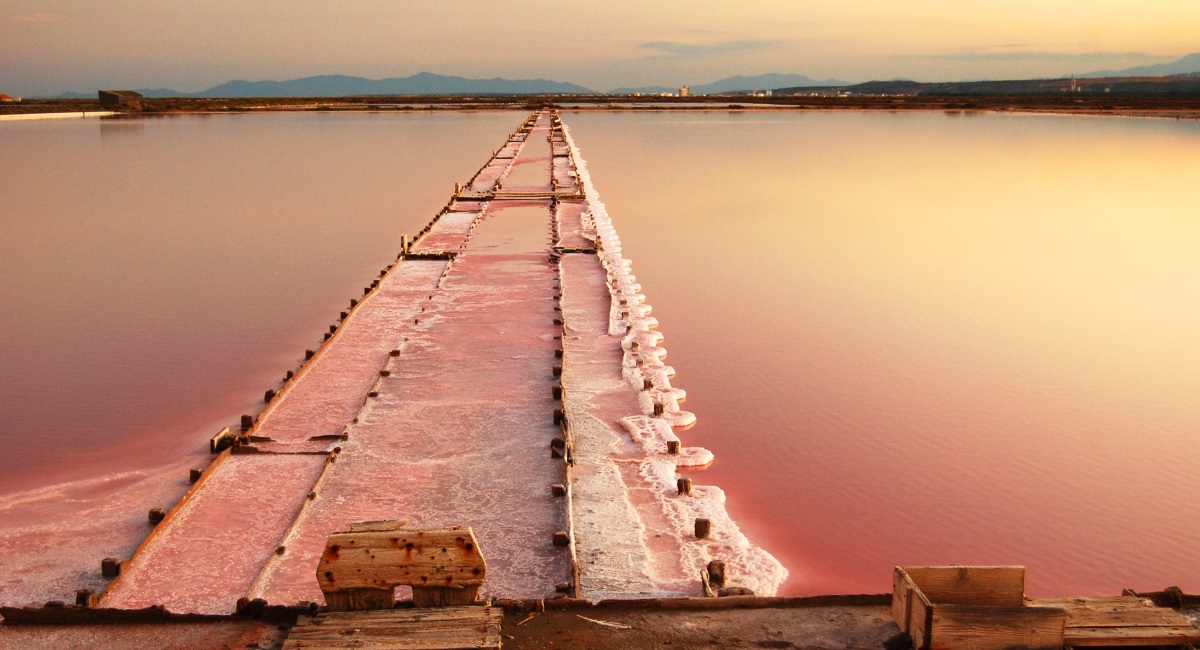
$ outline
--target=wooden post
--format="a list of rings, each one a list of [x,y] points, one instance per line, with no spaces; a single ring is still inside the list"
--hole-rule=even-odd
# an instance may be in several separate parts
[[[244,430],[248,430],[253,427],[254,421],[253,416],[244,413],[241,417],[241,428]]]
[[[196,483],[202,477],[203,470],[198,468],[192,468],[189,473],[189,483]]]
[[[116,577],[120,574],[121,566],[120,559],[108,557],[110,558],[104,558],[101,563],[101,572],[103,577],[111,579]]]
[[[552,395],[553,399],[557,400],[561,400],[563,396],[563,388],[561,384],[558,384],[552,387]]]
[[[400,352],[402,352],[398,349],[394,349],[390,351],[390,356],[395,357],[396,357],[400,356]]]
[[[379,371],[379,375],[382,377],[389,377],[390,375],[390,370],[384,369]]]
[[[677,494],[680,496],[690,496],[692,491],[692,480],[689,478],[677,478]]]
[[[85,608],[94,608],[98,603],[98,597],[95,591],[91,589],[79,589],[76,594],[75,605]]]
[[[697,539],[704,539],[708,538],[711,532],[711,521],[706,518],[696,518],[694,528],[695,535]]]
[[[664,404],[659,402],[655,402],[653,406],[653,414],[656,416],[660,416],[664,414],[665,408]]]
[[[551,490],[552,496],[557,497],[562,497],[566,495],[566,486],[563,484],[551,484]]]
[[[570,537],[566,531],[558,530],[553,533],[553,537],[552,539],[554,546],[561,547],[567,547],[570,543]]]
[[[678,455],[680,450],[680,441],[676,440],[667,440],[667,453],[671,455]]]
[[[148,520],[151,524],[156,525],[165,519],[165,511],[161,508],[153,508],[148,511]]]
[[[711,560],[707,566],[707,570],[709,578],[709,582],[712,587],[718,589],[724,587],[726,583],[726,566],[724,561],[716,560]]]
[[[268,389],[264,394],[264,402],[269,403],[276,395],[276,391],[273,389]]]
[[[316,353],[312,350],[305,350],[305,359],[308,360],[312,358],[315,354]]]
[[[228,427],[225,427],[210,439],[210,453],[218,453],[233,445],[235,437],[231,435]]]
[[[554,409],[553,416],[553,423],[556,425],[560,424],[563,420],[565,416],[563,409],[559,408]]]

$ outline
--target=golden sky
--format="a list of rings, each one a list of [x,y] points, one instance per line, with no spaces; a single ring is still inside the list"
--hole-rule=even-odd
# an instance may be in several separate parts
[[[178,0],[0,0],[0,93],[32,95],[102,87],[169,88],[194,92],[231,79],[284,79],[320,74],[345,74],[375,78],[405,76],[423,71],[472,77],[549,78],[604,90],[622,86],[698,84],[737,74],[794,73],[853,82],[901,77],[925,80],[1050,77],[1171,61],[1200,50],[1200,0],[911,0],[903,2],[876,0],[819,1],[807,0],[677,0],[582,2],[535,0],[205,0],[201,2]]]

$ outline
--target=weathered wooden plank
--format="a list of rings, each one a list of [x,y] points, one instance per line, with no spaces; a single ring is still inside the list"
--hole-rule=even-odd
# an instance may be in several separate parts
[[[902,568],[896,566],[893,577],[893,593],[891,607],[892,618],[897,624],[902,632],[908,633],[910,631],[911,601],[914,586],[907,574]]]
[[[340,532],[330,536],[318,567],[317,576],[322,590],[326,592],[360,588],[377,588],[401,585],[420,587],[459,588],[482,586],[486,572],[486,564],[473,533],[468,526],[442,529]]]
[[[397,609],[366,612],[325,612],[312,617],[301,617],[299,624],[306,625],[360,625],[365,619],[373,622],[408,621],[427,623],[446,621],[473,620],[482,618],[485,613],[498,611],[489,607],[453,607],[436,609]],[[363,616],[370,613],[369,617]]]
[[[1104,627],[1096,628],[1080,627],[1070,628],[1063,636],[1065,645],[1080,647],[1143,646],[1163,646],[1178,645],[1200,641],[1200,631],[1191,625],[1181,626],[1136,627]]]
[[[918,590],[912,589],[910,601],[909,633],[917,648],[928,648],[930,643],[930,630],[932,623],[932,606],[928,599]]]
[[[388,520],[386,521],[371,521],[350,523],[346,527],[346,532],[356,533],[393,531],[407,524],[409,520]]]
[[[1039,605],[1061,606],[1065,609],[1066,617],[1064,637],[1066,645],[1079,646],[1135,646],[1180,644],[1200,641],[1200,631],[1174,610],[1155,606],[1151,600],[1134,596],[1121,597],[1036,599],[1029,602]]]
[[[1016,647],[1034,649],[1061,649],[1064,642],[1064,610],[1056,608],[976,606],[935,604],[933,608],[929,650],[1003,650]]]
[[[485,607],[452,607],[441,609],[397,609],[365,612],[333,612],[301,617],[291,631],[283,647],[297,650],[331,648],[361,648],[405,650],[456,650],[460,648],[499,648],[503,612],[501,608]]]
[[[1024,600],[1025,568],[1018,566],[921,566],[923,567],[902,567],[914,583],[931,603],[948,603],[964,605],[980,605],[1010,607],[1022,607]]]

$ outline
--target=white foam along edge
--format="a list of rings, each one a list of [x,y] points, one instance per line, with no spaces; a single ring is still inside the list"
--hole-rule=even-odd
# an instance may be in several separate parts
[[[675,370],[662,362],[667,352],[660,346],[663,336],[655,330],[659,324],[631,270],[632,262],[621,255],[620,240],[566,124],[562,134],[572,153],[588,206],[581,219],[585,229],[594,231],[598,255],[606,274],[610,297],[609,335],[622,337],[623,359],[622,375],[639,393],[639,405],[643,415],[623,418],[621,422],[646,455],[639,468],[639,474],[652,490],[674,530],[684,565],[698,574],[712,559],[725,560],[728,584],[747,587],[759,595],[773,596],[788,576],[788,570],[773,556],[750,542],[725,510],[725,492],[714,486],[694,486],[690,498],[678,498],[676,481],[678,467],[708,465],[714,458],[706,449],[680,446],[678,454],[667,454],[667,441],[678,441],[673,428],[689,426],[696,421],[694,414],[681,410],[678,403],[687,395],[670,384]],[[706,518],[712,523],[712,531],[708,539],[695,539],[694,525],[697,518]],[[663,405],[663,414],[653,418],[655,403]],[[644,389],[647,378],[651,388]]]

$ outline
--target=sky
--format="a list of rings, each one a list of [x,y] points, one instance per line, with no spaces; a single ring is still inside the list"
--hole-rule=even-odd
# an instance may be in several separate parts
[[[701,84],[728,76],[780,72],[855,82],[902,77],[924,81],[1048,77],[1168,62],[1200,50],[1200,0],[859,0],[609,0],[605,2],[519,0],[0,0],[0,93],[29,96],[112,87],[197,91],[234,79],[287,79],[320,74],[345,74],[372,78],[403,77],[422,71],[478,78],[547,78],[604,90],[625,86]]]

